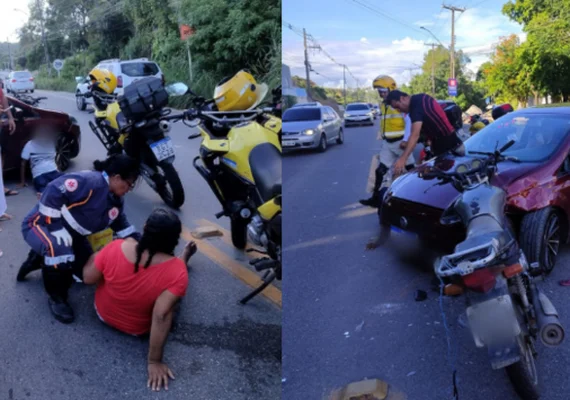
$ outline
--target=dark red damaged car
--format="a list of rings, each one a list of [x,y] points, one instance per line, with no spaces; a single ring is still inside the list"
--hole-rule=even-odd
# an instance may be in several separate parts
[[[491,183],[506,190],[508,195],[507,214],[518,236],[520,244],[530,262],[538,262],[550,272],[555,264],[560,246],[568,241],[570,222],[570,106],[565,104],[529,108],[509,113],[481,130],[465,142],[465,156],[443,156],[429,161],[424,164],[446,170],[463,163],[470,163],[477,156],[470,151],[492,152],[514,139],[515,144],[503,153],[507,156],[516,157],[519,162],[505,161],[498,164],[498,173]],[[465,232],[461,224],[443,224],[440,220],[443,211],[450,206],[459,194],[450,184],[434,187],[434,181],[421,179],[416,170],[395,180],[384,199],[380,220],[383,228],[413,234],[429,247],[450,253],[456,244],[464,240]]]
[[[71,159],[75,158],[79,154],[81,142],[81,134],[79,125],[76,119],[68,114],[63,112],[34,107],[10,96],[7,96],[9,105],[14,107],[12,111],[16,124],[16,132],[12,135],[8,135],[7,126],[3,129],[2,138],[2,149],[3,171],[7,171],[20,168],[21,160],[20,155],[24,146],[30,138],[31,133],[37,129],[51,129],[58,133],[58,141],[56,147],[56,162],[60,171],[65,171],[69,166]]]

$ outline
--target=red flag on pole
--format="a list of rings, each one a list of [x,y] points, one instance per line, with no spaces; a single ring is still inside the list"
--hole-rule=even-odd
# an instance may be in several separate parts
[[[180,36],[182,41],[184,41],[195,33],[195,29],[187,25],[184,25],[184,24],[180,26]]]

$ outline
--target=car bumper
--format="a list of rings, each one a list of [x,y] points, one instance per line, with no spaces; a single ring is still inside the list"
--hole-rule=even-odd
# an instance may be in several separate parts
[[[453,250],[455,246],[465,238],[465,229],[461,224],[447,225],[442,225],[440,221],[443,210],[425,205],[404,200],[394,197],[387,196],[384,200],[382,207],[380,218],[381,224],[384,228],[418,237],[433,246],[439,250],[448,252]]]
[[[296,136],[283,136],[282,141],[282,150],[287,150],[304,149],[302,148],[310,149],[318,147],[319,141],[317,135],[306,136],[302,135]]]
[[[30,83],[14,83],[10,84],[10,90],[15,91],[35,90],[35,84],[32,82],[28,82]]]
[[[345,117],[345,124],[355,124],[368,123],[373,122],[374,117],[370,116],[360,116],[356,117]]]

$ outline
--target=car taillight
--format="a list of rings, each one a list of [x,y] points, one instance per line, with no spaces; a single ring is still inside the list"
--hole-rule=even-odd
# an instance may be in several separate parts
[[[122,76],[119,75],[117,81],[117,87],[122,88],[123,86],[123,81]]]
[[[496,278],[494,273],[491,269],[487,268],[482,268],[468,275],[462,277],[464,285],[468,288],[474,291],[485,293],[491,290],[495,286]]]
[[[32,77],[31,76],[30,81],[34,81],[34,78]]]

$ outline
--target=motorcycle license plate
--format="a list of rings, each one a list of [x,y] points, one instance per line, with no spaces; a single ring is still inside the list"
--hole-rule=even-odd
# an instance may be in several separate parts
[[[507,294],[479,303],[473,305],[467,308],[466,312],[470,328],[477,347],[483,347],[500,341],[518,336],[521,331],[519,323],[516,316],[510,295]]]
[[[150,146],[158,161],[162,161],[166,159],[175,155],[174,148],[170,137],[167,137],[159,141],[152,143]]]
[[[294,141],[283,141],[282,144],[283,147],[294,147],[296,144],[296,142]]]

